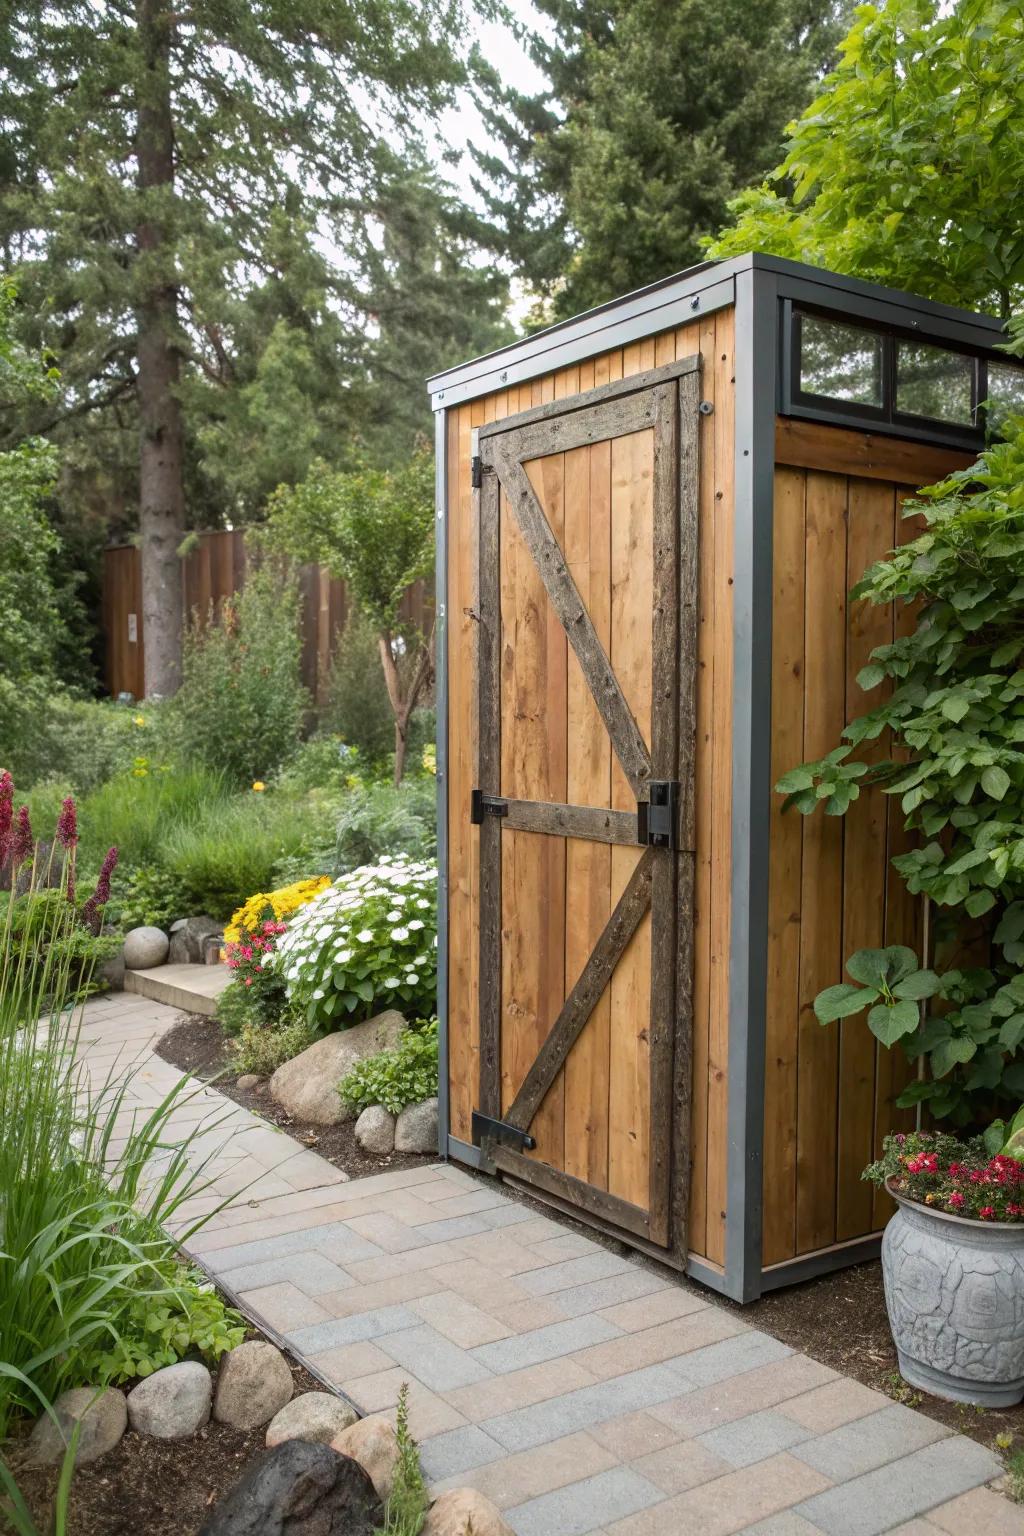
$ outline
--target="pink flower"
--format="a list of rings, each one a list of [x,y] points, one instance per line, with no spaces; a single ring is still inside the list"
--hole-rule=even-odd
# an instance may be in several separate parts
[[[8,850],[13,872],[22,866],[33,854],[34,842],[27,806],[23,805],[19,808],[14,832],[9,834]]]
[[[990,1220],[994,1218],[996,1214],[994,1206],[987,1205],[979,1209],[979,1217],[983,1220]]]
[[[78,843],[77,819],[75,804],[73,797],[66,797],[62,803],[62,807],[58,821],[56,831],[57,840],[70,852]]]
[[[964,1196],[958,1192],[953,1192],[948,1197],[948,1204],[958,1209],[964,1205]]]
[[[111,877],[118,861],[119,853],[116,846],[111,846],[104,859],[95,889],[82,908],[82,921],[97,935],[101,925],[100,909],[109,901],[111,890]]]
[[[13,812],[14,782],[10,772],[5,770],[0,776],[0,865],[6,862],[12,826]]]

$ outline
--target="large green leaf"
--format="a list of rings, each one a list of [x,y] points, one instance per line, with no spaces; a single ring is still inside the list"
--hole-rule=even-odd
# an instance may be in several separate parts
[[[875,1001],[878,995],[877,991],[869,987],[858,987],[844,982],[823,990],[814,1000],[814,1012],[820,1023],[827,1024],[862,1011],[864,1007]]]
[[[868,1016],[868,1025],[874,1035],[886,1046],[891,1046],[915,1029],[919,1022],[918,1008],[912,1001],[900,1001],[890,1005],[880,1004],[872,1008]]]

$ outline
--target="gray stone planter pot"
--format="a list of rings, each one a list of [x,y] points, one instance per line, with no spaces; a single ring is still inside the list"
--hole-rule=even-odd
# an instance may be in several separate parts
[[[883,1278],[890,1325],[898,1352],[900,1372],[910,1384],[943,1398],[991,1407],[1013,1406],[1024,1397],[1024,1224],[995,1224],[957,1217],[908,1200],[889,1188],[899,1208],[886,1227],[882,1247]]]

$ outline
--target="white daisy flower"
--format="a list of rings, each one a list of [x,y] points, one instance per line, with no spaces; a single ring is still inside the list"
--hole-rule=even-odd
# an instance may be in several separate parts
[[[358,942],[366,944],[372,942],[374,936],[372,931],[368,929],[363,929],[355,936]]]

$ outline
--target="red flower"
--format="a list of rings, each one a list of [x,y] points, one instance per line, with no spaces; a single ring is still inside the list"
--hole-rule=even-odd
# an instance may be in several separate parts
[[[932,1174],[938,1172],[938,1159],[935,1153],[922,1153],[917,1156],[909,1159],[906,1165],[909,1173],[925,1173]]]
[[[116,846],[112,846],[108,850],[103,862],[96,886],[92,894],[84,904],[82,910],[82,921],[98,936],[101,925],[100,909],[108,902],[111,892],[111,877],[118,861],[119,852]]]
[[[5,770],[0,776],[0,865],[6,862],[13,818],[14,783],[10,772]]]
[[[996,1214],[995,1208],[989,1204],[979,1209],[979,1218],[983,1220],[990,1220],[994,1218]]]
[[[19,808],[15,830],[9,836],[8,850],[13,871],[19,868],[32,856],[34,841],[27,806],[23,805]]]
[[[964,1196],[958,1192],[954,1192],[948,1196],[948,1204],[958,1209],[964,1205]]]

